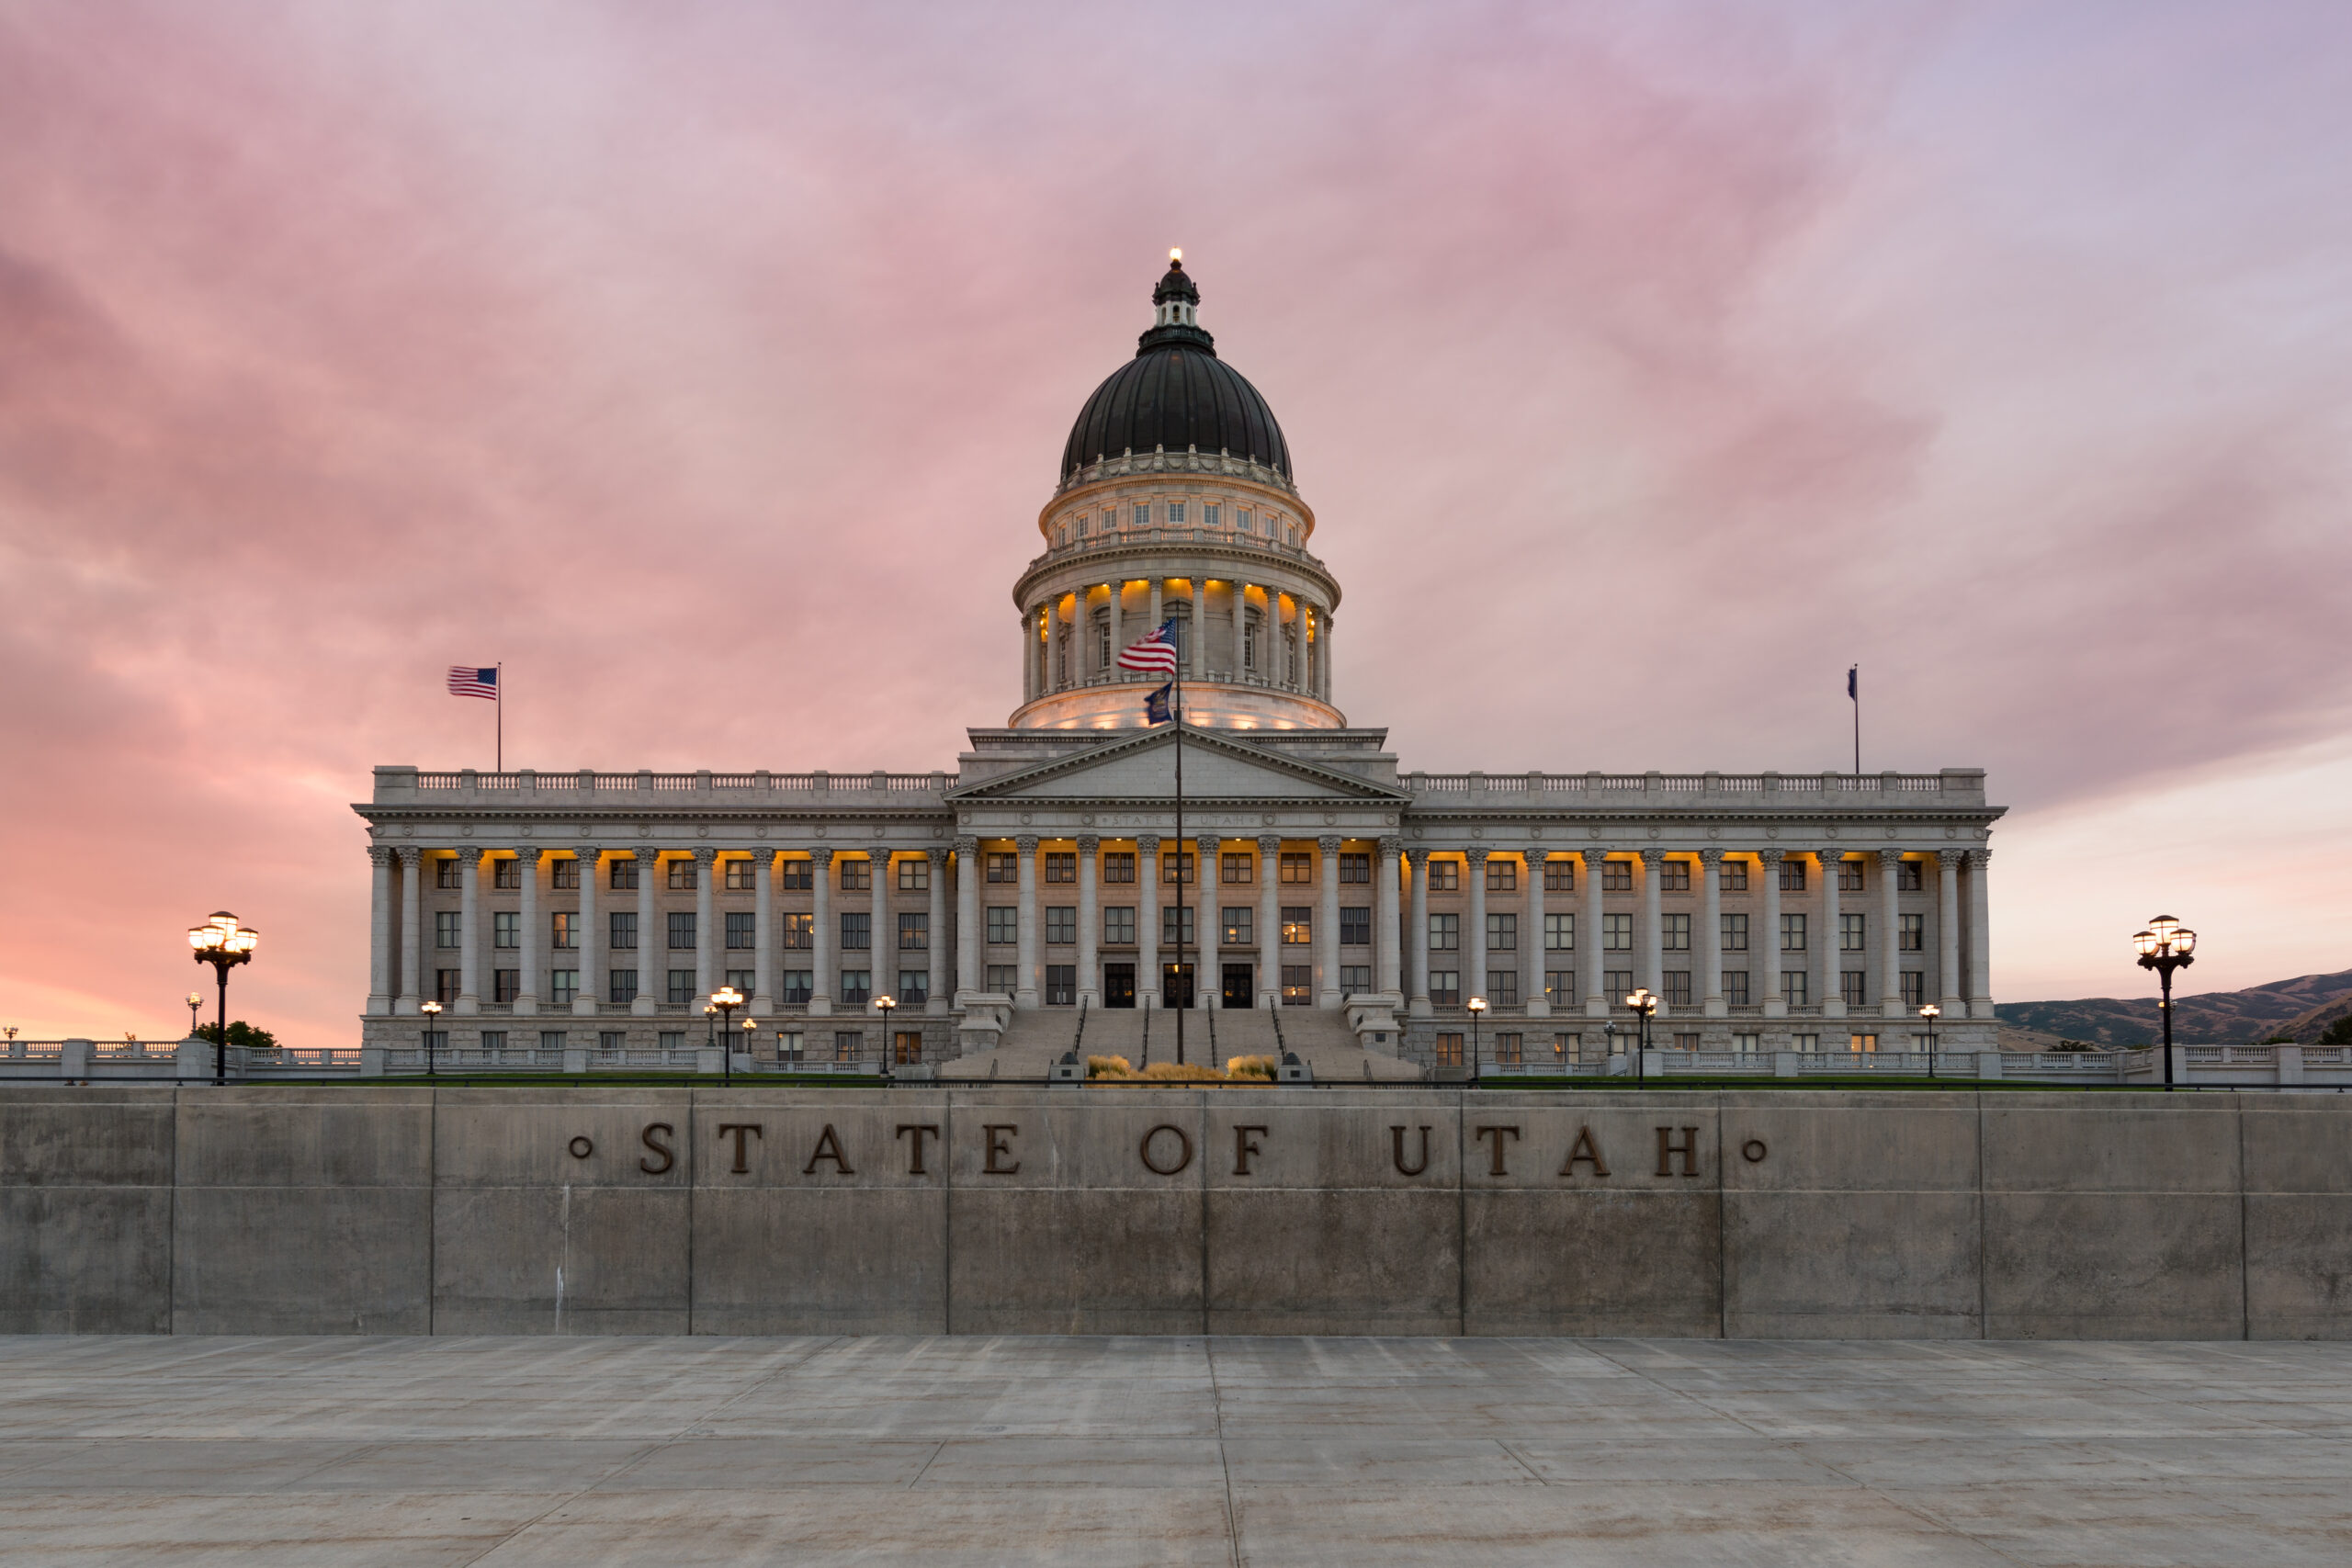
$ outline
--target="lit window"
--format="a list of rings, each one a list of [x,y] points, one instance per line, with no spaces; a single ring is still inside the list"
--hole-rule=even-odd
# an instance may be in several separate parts
[[[1689,891],[1690,886],[1690,864],[1688,861],[1668,858],[1662,861],[1659,865],[1660,891]]]
[[[1221,927],[1223,944],[1228,946],[1248,946],[1254,942],[1254,908],[1248,906],[1223,908]]]
[[[1309,945],[1312,941],[1312,907],[1283,907],[1282,913],[1281,941],[1283,945]]]
[[[1428,862],[1429,890],[1434,892],[1458,891],[1462,863],[1453,859],[1434,860]]]
[[[925,891],[930,887],[930,862],[925,856],[911,856],[896,862],[898,887],[903,891]]]
[[[1544,861],[1544,886],[1546,891],[1575,891],[1576,860],[1570,859]]]
[[[1745,892],[1748,890],[1748,865],[1745,861],[1726,860],[1719,866],[1719,886],[1723,891]]]
[[[1506,859],[1493,858],[1486,862],[1486,884],[1487,891],[1517,891],[1519,863]]]
[[[1604,892],[1631,892],[1633,888],[1633,863],[1628,860],[1609,860],[1602,864],[1602,888]]]

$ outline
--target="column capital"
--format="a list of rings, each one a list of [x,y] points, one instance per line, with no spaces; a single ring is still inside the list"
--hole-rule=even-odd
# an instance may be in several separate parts
[[[1278,857],[1283,840],[1277,835],[1265,835],[1258,838],[1256,843],[1261,859],[1269,863],[1272,862]]]
[[[469,869],[476,867],[483,857],[484,852],[480,846],[467,845],[459,848],[456,853],[460,863]]]
[[[395,852],[404,869],[413,873],[418,868],[424,854],[424,850],[421,846],[405,845],[398,846]]]
[[[715,846],[703,844],[693,847],[692,853],[699,871],[707,871],[714,863],[718,852]]]
[[[1988,846],[1967,849],[1964,852],[1973,869],[1982,872],[1987,865],[1992,852]]]
[[[1936,852],[1939,866],[1948,871],[1956,867],[1967,853],[1965,850],[1955,848],[1945,848]]]
[[[582,867],[584,874],[595,867],[600,862],[604,850],[598,846],[584,844],[574,847],[573,853]]]
[[[1418,875],[1426,865],[1431,852],[1429,848],[1421,845],[1403,846],[1400,840],[1387,840],[1399,842],[1401,853]]]
[[[954,841],[955,853],[968,858],[978,853],[978,840],[976,835],[960,835]]]
[[[1777,865],[1782,863],[1789,852],[1784,849],[1777,847],[1767,847],[1756,851],[1759,860],[1765,865]]]
[[[1034,858],[1037,852],[1040,840],[1036,835],[1022,835],[1015,840],[1018,856],[1025,859]]]
[[[526,844],[517,847],[514,852],[516,857],[526,866],[536,865],[543,855],[543,847],[534,844]]]
[[[1378,851],[1381,855],[1385,856],[1396,855],[1402,852],[1403,843],[1401,837],[1395,835],[1388,835],[1378,839]]]
[[[1476,868],[1483,865],[1491,852],[1489,849],[1482,846],[1473,846],[1463,851],[1466,862],[1471,867]]]
[[[1091,859],[1100,852],[1100,838],[1095,836],[1082,836],[1076,840],[1079,855]]]
[[[1898,848],[1881,848],[1877,852],[1877,858],[1882,867],[1892,867],[1899,863],[1903,859],[1905,852]]]
[[[929,847],[923,852],[927,861],[935,873],[944,869],[948,862],[950,851],[944,845]]]
[[[1826,874],[1842,861],[1848,852],[1841,846],[1826,846],[1813,852]]]
[[[836,852],[832,846],[813,846],[808,852],[814,866],[820,871],[829,869],[834,859]]]
[[[1327,859],[1339,855],[1343,841],[1342,838],[1337,835],[1319,837],[1317,841],[1318,852]]]
[[[1725,852],[1722,848],[1710,846],[1702,848],[1697,852],[1703,865],[1709,868],[1718,867],[1723,860]]]
[[[397,852],[392,845],[368,844],[366,848],[371,865],[381,868],[390,866],[394,863]]]
[[[1140,856],[1156,860],[1161,842],[1159,836],[1155,834],[1138,834],[1136,840]]]
[[[1217,853],[1222,840],[1213,835],[1204,835],[1195,839],[1194,843],[1198,857],[1198,868],[1199,885],[1205,886],[1210,883],[1211,863]]]
[[[1585,847],[1577,852],[1585,866],[1589,870],[1598,870],[1606,861],[1611,851],[1606,848],[1595,847]]]
[[[1662,862],[1665,852],[1661,847],[1653,845],[1642,848],[1637,853],[1645,869],[1652,872],[1656,871]]]
[[[656,845],[639,845],[635,847],[632,852],[636,860],[643,866],[650,866],[658,862],[660,851]]]
[[[891,852],[887,846],[869,846],[866,853],[877,875],[887,869],[889,862]]]

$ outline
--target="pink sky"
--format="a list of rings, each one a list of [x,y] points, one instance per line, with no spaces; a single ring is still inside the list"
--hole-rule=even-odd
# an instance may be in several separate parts
[[[2125,939],[2160,907],[2203,931],[2197,990],[2348,966],[2352,419],[2352,11],[2339,4],[1283,6],[279,5],[19,0],[0,9],[0,615],[7,765],[0,771],[0,1019],[33,1036],[178,1033],[188,923],[228,907],[265,933],[232,1004],[296,1043],[349,1043],[367,984],[363,799],[375,762],[490,766],[489,707],[442,693],[448,663],[504,660],[513,766],[929,770],[1016,702],[1013,581],[1080,402],[1132,350],[1166,246],[1183,244],[1220,348],[1272,401],[1343,587],[1339,702],[1420,768],[1804,769],[1847,765],[1846,665],[1863,665],[1865,767],[1984,766],[2012,813],[1995,838],[1996,990],[2007,999],[2145,991]]]

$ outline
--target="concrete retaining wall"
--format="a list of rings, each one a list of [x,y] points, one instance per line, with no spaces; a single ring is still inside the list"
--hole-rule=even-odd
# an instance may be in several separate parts
[[[1006,1089],[0,1088],[0,1331],[153,1333],[1143,1333],[2181,1338],[2352,1337],[2352,1105],[2332,1095],[2199,1094]]]

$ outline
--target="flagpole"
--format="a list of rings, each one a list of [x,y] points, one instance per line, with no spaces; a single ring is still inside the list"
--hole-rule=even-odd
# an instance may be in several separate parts
[[[1178,669],[1171,673],[1171,704],[1175,732],[1175,834],[1177,840],[1178,897],[1177,953],[1180,985],[1186,964],[1185,924],[1185,881],[1182,874],[1182,861],[1191,849],[1184,839],[1182,743],[1184,716],[1182,707],[1181,660]],[[1184,1015],[1190,1009],[1192,998],[1188,993],[1177,1010],[1176,1060],[1179,1066],[1184,1065]],[[1196,864],[1196,877],[1202,869]]]
[[[495,771],[503,774],[503,713],[504,686],[502,662],[497,665],[496,694],[494,707],[496,711],[496,731]]]
[[[1849,694],[1853,706],[1854,758],[1854,773],[1859,776],[1860,771],[1859,702],[1858,664],[1849,668]]]

